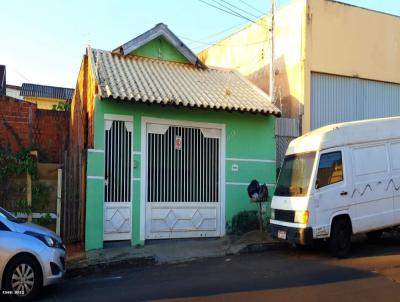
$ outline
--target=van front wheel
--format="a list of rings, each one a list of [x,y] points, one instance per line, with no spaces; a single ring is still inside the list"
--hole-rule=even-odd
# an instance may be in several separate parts
[[[345,219],[340,219],[335,221],[332,227],[330,239],[330,248],[333,255],[339,258],[346,258],[350,252],[351,246],[351,226],[349,222]]]

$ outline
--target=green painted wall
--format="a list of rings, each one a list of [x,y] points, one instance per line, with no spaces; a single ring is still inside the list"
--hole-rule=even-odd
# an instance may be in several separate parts
[[[274,117],[261,115],[221,112],[207,110],[170,107],[155,105],[124,103],[106,100],[96,100],[95,113],[95,132],[94,149],[104,150],[104,114],[117,114],[133,116],[134,137],[133,142],[133,151],[141,152],[141,127],[142,117],[149,117],[165,119],[225,124],[226,158],[236,158],[270,160],[274,162],[254,162],[248,161],[226,160],[226,174],[225,179],[227,183],[225,187],[226,191],[225,209],[226,221],[229,223],[234,215],[243,210],[257,210],[256,204],[251,204],[247,195],[247,184],[255,178],[262,182],[275,184],[275,142]],[[102,248],[103,200],[103,182],[95,179],[88,179],[87,186],[87,199],[86,250]],[[140,181],[133,181],[132,226],[132,244],[144,244],[140,240]],[[103,175],[104,153],[98,152],[88,152],[88,165],[87,176],[94,176]],[[134,154],[137,166],[133,173],[135,178],[140,178],[141,155]],[[233,163],[239,166],[239,172],[233,172],[232,168]]]
[[[86,206],[86,214],[85,237],[85,246],[87,250],[98,249],[103,247],[103,219],[104,181],[100,179],[92,179],[88,178],[87,181]],[[93,161],[92,158],[93,153],[88,153],[88,161]]]
[[[184,56],[173,46],[165,39],[163,37],[159,37],[142,46],[131,53],[131,54],[146,57],[159,59],[169,61],[180,62],[185,63],[189,63],[185,56]]]

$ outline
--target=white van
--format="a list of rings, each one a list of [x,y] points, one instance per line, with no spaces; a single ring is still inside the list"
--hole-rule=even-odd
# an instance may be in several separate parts
[[[379,239],[383,230],[400,225],[400,118],[383,118],[330,125],[312,131],[292,141],[287,150],[271,205],[270,231],[273,237],[299,244],[310,244],[315,239],[330,239],[330,246],[334,256],[345,257],[350,252],[352,234],[365,233],[371,239]]]

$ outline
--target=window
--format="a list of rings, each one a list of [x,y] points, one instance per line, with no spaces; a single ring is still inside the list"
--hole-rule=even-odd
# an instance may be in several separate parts
[[[315,158],[315,152],[311,152],[309,153],[295,154],[286,156],[284,160],[280,174],[278,180],[275,192],[275,196],[306,196],[308,189],[311,175]]]
[[[4,209],[5,208],[0,207],[0,215],[1,217],[13,222],[19,223],[20,221],[13,215]]]
[[[343,180],[343,175],[342,156],[340,151],[335,152],[327,153],[321,155],[319,163],[318,172],[317,176],[316,187],[319,188],[332,184],[339,182]]]
[[[5,225],[1,222],[0,223],[0,231],[10,231],[10,229]]]

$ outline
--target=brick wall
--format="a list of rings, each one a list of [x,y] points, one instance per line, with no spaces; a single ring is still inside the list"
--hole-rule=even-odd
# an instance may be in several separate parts
[[[35,115],[35,119],[33,125],[33,144],[38,148],[40,157],[40,152],[44,153],[43,157],[49,159],[45,162],[60,163],[63,161],[63,154],[65,149],[68,136],[69,124],[69,112],[37,109]]]
[[[69,112],[62,112],[58,111],[37,109],[36,105],[31,103],[25,102],[6,96],[0,96],[0,144],[4,147],[9,148],[16,152],[22,149],[33,147],[39,151],[39,158],[46,162],[55,163],[61,163],[67,137],[68,137],[69,119]]]

